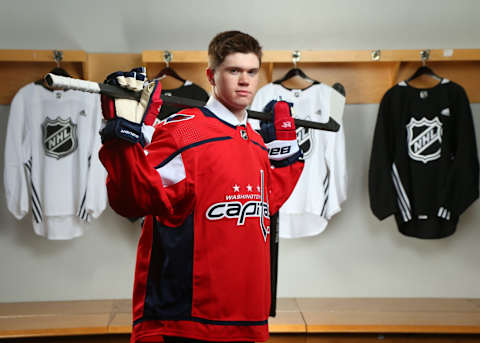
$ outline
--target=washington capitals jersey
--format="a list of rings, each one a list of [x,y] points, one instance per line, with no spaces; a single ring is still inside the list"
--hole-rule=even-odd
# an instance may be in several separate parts
[[[381,102],[375,129],[369,171],[369,191],[372,211],[380,220],[394,214],[400,232],[406,235],[425,239],[447,237],[455,232],[459,216],[478,198],[479,178],[479,169],[475,135],[470,105],[464,89],[460,85],[443,78],[437,86],[427,89],[416,89],[404,81],[399,83],[386,92]]]
[[[102,117],[98,95],[75,91],[51,91],[38,84],[30,83],[19,90],[11,103],[5,146],[5,158],[4,183],[8,210],[18,219],[22,219],[31,207],[34,232],[49,239],[70,239],[82,235],[88,227],[87,223],[93,218],[98,217],[106,207],[107,199],[105,183],[106,173],[98,158],[98,151],[100,147],[99,132]]]
[[[341,210],[341,205],[347,196],[347,176],[345,150],[345,138],[342,124],[338,132],[331,132],[311,129],[301,127],[297,128],[297,139],[304,156],[305,166],[301,176],[292,194],[279,211],[279,233],[281,238],[295,238],[315,235],[321,233],[326,227],[330,218]],[[332,92],[338,92],[326,84],[316,82],[304,89],[289,89],[277,83],[270,83],[259,89],[251,105],[252,110],[263,111],[265,106],[272,100],[283,100],[293,104],[293,114],[294,118],[326,123],[330,119]],[[258,128],[258,123],[251,122],[254,128]]]
[[[264,341],[268,339],[268,318],[270,306],[270,268],[269,263],[270,213],[275,212],[288,197],[302,170],[303,163],[298,161],[288,166],[272,169],[262,137],[247,124],[233,125],[216,115],[207,104],[205,108],[184,110],[169,117],[156,127],[152,142],[144,148],[119,140],[106,141],[100,152],[100,158],[108,170],[107,186],[110,204],[115,211],[127,217],[146,216],[138,247],[133,299],[133,320],[132,341],[157,341],[163,335],[215,341]]]

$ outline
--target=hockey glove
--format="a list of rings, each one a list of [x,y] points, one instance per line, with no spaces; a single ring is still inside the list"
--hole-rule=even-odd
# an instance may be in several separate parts
[[[263,122],[261,123],[259,132],[262,136],[267,147],[269,156],[272,166],[279,167],[290,165],[299,159],[303,155],[296,140],[296,130],[294,120],[291,115],[291,108],[293,105],[284,101],[278,101],[272,100],[264,109],[265,112],[272,112],[272,122]]]
[[[107,122],[104,128],[100,133],[104,142],[116,137],[135,143],[139,142],[143,145],[149,144],[154,131],[153,124],[160,110],[162,104],[161,95],[161,85],[158,80],[151,82],[147,82],[145,67],[132,69],[130,72],[115,72],[107,76],[105,83],[125,88],[135,92],[141,92],[141,97],[139,101],[127,99],[115,99],[105,95],[101,96],[102,109],[103,115]]]

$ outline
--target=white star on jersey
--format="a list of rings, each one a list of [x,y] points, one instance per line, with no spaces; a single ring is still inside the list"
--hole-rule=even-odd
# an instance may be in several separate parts
[[[252,187],[250,184],[246,186],[247,190],[247,191],[251,192],[252,191]]]
[[[235,184],[233,187],[234,191],[235,192],[239,192],[240,188],[239,186]]]

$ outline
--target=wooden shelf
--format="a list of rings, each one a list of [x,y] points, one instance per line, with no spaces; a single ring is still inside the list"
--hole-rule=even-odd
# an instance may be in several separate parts
[[[172,62],[177,63],[208,63],[208,58],[207,51],[203,50],[176,50],[174,51],[170,51],[172,55]],[[145,63],[164,63],[164,50],[147,50],[142,52],[142,61]]]
[[[0,50],[0,72],[5,82],[0,83],[0,104],[9,104],[16,93],[20,88],[29,83],[40,79],[56,66],[53,50]],[[72,77],[81,78],[87,78],[86,72],[88,57],[86,51],[74,50],[60,50],[63,54],[62,60],[60,66],[68,72]]]
[[[380,56],[379,60],[375,60],[371,57],[374,50],[345,50],[341,51],[333,50],[316,51],[310,50],[301,50],[300,63],[329,63],[327,62],[337,63],[342,62],[347,63],[370,62],[408,62],[421,61],[421,50],[380,50]],[[439,49],[430,51],[429,61],[480,61],[480,49],[467,49],[457,50],[445,49],[443,50]],[[292,63],[292,51],[264,51],[263,61],[267,63]]]
[[[421,64],[421,49],[417,50],[379,50],[379,60],[374,60],[373,55],[373,50],[325,50],[321,51],[307,50],[300,51],[301,55],[298,65],[309,77],[330,85],[338,81],[345,87],[347,94],[347,103],[354,104],[379,103],[386,91],[395,84],[409,77]],[[471,102],[480,102],[480,49],[435,49],[430,51],[428,64],[438,74],[463,86],[469,96]],[[180,75],[186,75],[195,82],[206,89],[210,87],[206,80],[204,71],[207,66],[208,59],[206,51],[170,51],[173,56],[171,64]],[[268,50],[263,52],[262,65],[260,73],[260,87],[282,77],[292,66],[292,51],[282,50]],[[149,50],[142,53],[143,64],[148,66],[149,76],[153,77],[165,64],[162,50],[155,51]],[[431,87],[430,83],[420,80],[416,87]]]
[[[87,77],[85,79],[96,82],[103,82],[106,76],[111,73],[120,70],[129,70],[142,65],[141,54],[106,53],[90,53],[88,56],[88,60],[86,72]]]
[[[54,57],[53,50],[0,50],[0,62],[55,62]],[[83,63],[87,62],[87,54],[85,51],[77,50],[66,50],[62,51],[63,55],[62,62],[79,62]]]
[[[380,50],[380,57],[378,61],[373,60],[372,55],[373,50],[323,50],[319,51],[311,50],[301,50],[300,63],[352,62],[410,62],[421,61],[421,57],[420,53],[424,50],[419,49],[417,50]],[[480,49],[436,49],[430,51],[429,61],[480,61]],[[172,62],[185,63],[206,63],[208,59],[207,51],[199,50],[196,51],[176,50],[171,52],[173,56]],[[284,50],[267,50],[263,52],[262,62],[267,63],[292,63],[292,51]],[[164,63],[163,50],[148,50],[142,52],[142,61],[146,63]]]
[[[421,64],[421,49],[415,50],[379,50],[379,60],[374,60],[372,56],[373,50],[302,50],[298,65],[309,77],[330,85],[338,81],[346,88],[348,104],[358,104],[379,103],[386,91],[396,83],[409,77]],[[164,50],[147,50],[139,54],[97,54],[73,50],[65,50],[61,66],[74,77],[101,82],[109,72],[117,70],[127,70],[142,65],[146,65],[149,78],[155,77],[164,66]],[[41,78],[55,66],[53,50],[0,50],[0,71],[6,81],[0,84],[0,104],[9,104],[14,95],[23,85]],[[428,64],[436,73],[461,85],[465,88],[471,102],[480,102],[480,49],[435,49],[430,51]],[[182,77],[197,84],[209,92],[211,88],[205,75],[208,59],[207,50],[173,50],[171,65]],[[259,84],[260,87],[281,77],[292,67],[292,50],[266,50],[264,52]],[[178,84],[167,78],[161,81],[164,89],[177,88]],[[429,87],[420,83],[415,86]]]

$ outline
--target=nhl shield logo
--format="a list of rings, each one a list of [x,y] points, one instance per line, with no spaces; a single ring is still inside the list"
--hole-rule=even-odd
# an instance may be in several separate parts
[[[77,125],[73,123],[71,119],[68,120],[58,117],[54,120],[46,118],[42,125],[43,133],[43,144],[46,155],[58,159],[66,156],[76,150],[78,144],[77,135]]]
[[[298,127],[296,131],[296,135],[299,146],[302,151],[303,155],[303,159],[308,159],[311,154],[313,150],[313,142],[312,129],[302,127]],[[310,119],[309,115],[304,119],[309,120],[311,120]]]
[[[245,140],[248,140],[248,135],[246,130],[242,129],[241,128],[240,133],[241,137]]]
[[[438,159],[441,155],[441,147],[443,130],[442,129],[442,124],[437,117],[430,120],[424,118],[417,120],[413,117],[407,125],[407,133],[408,151],[409,155],[412,159],[426,163]]]

